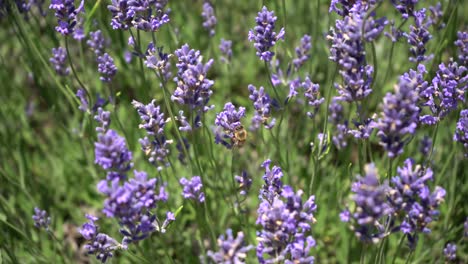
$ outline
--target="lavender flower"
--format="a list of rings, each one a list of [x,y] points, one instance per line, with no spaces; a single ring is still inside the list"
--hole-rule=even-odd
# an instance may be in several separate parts
[[[297,56],[293,61],[296,70],[297,70],[310,58],[311,42],[311,37],[308,35],[304,35],[301,39],[301,45],[295,49],[296,55]]]
[[[450,243],[448,243],[444,249],[443,252],[445,256],[448,261],[454,261],[456,258],[456,252],[457,248],[456,244]]]
[[[70,68],[66,66],[67,62],[67,54],[65,49],[61,47],[56,47],[58,48],[52,48],[52,56],[49,61],[50,61],[54,68],[56,73],[61,76],[65,76],[69,74],[70,72]]]
[[[422,9],[414,13],[414,18],[415,24],[409,26],[410,32],[408,33],[403,33],[403,36],[407,38],[408,43],[411,47],[410,48],[410,52],[412,56],[408,59],[412,62],[419,63],[427,61],[432,59],[433,55],[425,56],[426,50],[425,45],[432,37],[428,29],[431,25],[431,21],[427,18],[426,13],[426,9]]]
[[[94,51],[97,56],[101,56],[104,52],[105,47],[108,45],[107,42],[102,33],[101,30],[96,30],[98,31],[91,32],[89,33],[90,37],[87,41],[87,45]]]
[[[265,173],[262,178],[265,182],[265,183],[260,191],[260,195],[259,198],[263,200],[269,201],[271,203],[273,199],[281,194],[283,187],[282,176],[283,178],[283,173],[281,168],[277,166],[274,166],[270,169],[271,160],[267,159],[262,163],[261,167],[265,168]]]
[[[460,64],[466,67],[468,66],[468,32],[458,32],[457,34],[458,38],[456,42],[455,40],[455,44],[458,48],[458,59]]]
[[[429,168],[425,169],[419,165],[416,165],[412,159],[406,159],[403,167],[397,167],[397,176],[392,178],[392,188],[389,199],[395,211],[398,211],[404,215],[404,219],[399,228],[403,233],[408,234],[408,238],[411,248],[415,243],[419,232],[428,233],[430,232],[428,225],[435,220],[439,213],[438,208],[440,204],[443,200],[445,195],[445,190],[437,185],[432,194],[427,184],[428,181],[433,180],[433,171]]]
[[[88,254],[96,255],[96,257],[101,263],[105,263],[109,258],[113,257],[114,251],[121,249],[126,249],[126,245],[123,245],[119,243],[114,239],[106,234],[102,233],[98,233],[99,227],[94,223],[99,219],[91,215],[86,215],[88,222],[83,224],[82,228],[78,230],[84,238],[90,242],[84,246]]]
[[[340,95],[340,99],[350,102],[364,99],[372,92],[371,87],[373,70],[372,66],[366,64],[365,49],[365,45],[364,41],[370,42],[377,38],[383,30],[388,21],[384,18],[374,19],[372,14],[366,19],[366,15],[363,11],[364,6],[356,3],[350,11],[350,15],[336,21],[336,28],[328,37],[332,42],[330,50],[331,54],[330,59],[338,63],[340,67],[340,74],[344,80],[343,84],[334,84]]]
[[[80,12],[84,12],[84,1],[81,1],[78,7],[75,6],[74,0],[52,0],[49,8],[55,10],[55,15],[58,20],[58,26],[56,26],[55,30],[65,36],[67,36],[73,33],[75,29],[77,22],[77,16]]]
[[[377,169],[374,164],[367,164],[365,167],[365,176],[358,176],[357,182],[354,182],[351,188],[354,194],[353,199],[356,205],[355,213],[351,213],[351,218],[354,220],[355,226],[353,227],[356,235],[362,242],[371,242],[376,243],[383,237],[387,235],[383,226],[380,222],[384,216],[386,216],[392,213],[392,208],[387,201],[387,194],[389,190],[387,183],[380,184],[379,182]]]
[[[126,244],[141,240],[145,238],[154,231],[161,231],[160,222],[155,215],[151,214],[150,210],[156,208],[157,202],[164,202],[168,200],[168,195],[165,190],[164,186],[160,186],[158,195],[156,192],[156,186],[157,180],[153,178],[148,179],[148,175],[144,172],[134,171],[135,177],[120,185],[118,178],[111,181],[102,180],[98,185],[98,190],[107,196],[104,205],[103,211],[107,217],[116,217],[122,227],[120,231],[125,237]]]
[[[393,19],[391,22],[390,20],[391,27],[391,31],[389,32],[384,32],[384,35],[389,38],[392,42],[396,42],[400,40],[403,36],[403,31],[402,31],[396,27],[395,26],[395,22]]]
[[[432,148],[432,139],[430,137],[426,136],[424,136],[420,142],[420,146],[419,149],[420,153],[424,156],[427,156],[430,152]]]
[[[354,137],[354,138],[359,139],[368,139],[374,130],[377,126],[377,124],[374,119],[375,119],[375,117],[371,117],[361,121],[353,120],[353,123],[356,128],[357,129],[351,130],[351,129],[346,132]]]
[[[224,105],[224,110],[217,115],[215,120],[215,124],[218,128],[216,132],[215,139],[215,143],[224,145],[226,148],[230,149],[236,146],[242,146],[245,141],[245,137],[241,137],[240,133],[245,133],[244,129],[241,122],[241,118],[245,117],[245,108],[240,106],[238,111],[236,108],[230,101]]]
[[[115,75],[117,71],[117,67],[116,67],[112,58],[109,54],[105,53],[103,55],[98,57],[97,59],[98,65],[98,70],[102,75],[100,78],[101,81],[106,82],[110,82]]]
[[[222,38],[219,47],[220,51],[222,55],[220,59],[222,63],[229,63],[232,56],[232,41],[230,40],[226,40]]]
[[[407,19],[411,16],[415,16],[415,7],[419,0],[392,0],[392,3],[397,10],[402,14],[403,19]]]
[[[207,78],[208,71],[213,64],[213,60],[211,59],[205,64],[202,63],[203,58],[200,54],[200,52],[192,49],[186,44],[174,52],[179,61],[176,65],[178,69],[177,77],[173,78],[177,85],[176,89],[170,99],[178,104],[188,106],[196,115],[193,120],[192,127],[198,128],[201,127],[201,114],[214,107],[212,106],[207,106],[212,92],[211,88],[215,82]]]
[[[342,0],[331,0],[329,11],[330,13],[334,11],[335,12],[339,15],[343,17],[348,16],[356,2],[361,6],[363,12],[367,11],[369,8],[375,5],[377,1],[375,0],[362,1]]]
[[[408,139],[407,136],[414,134],[418,123],[419,109],[416,105],[418,98],[418,88],[417,75],[410,71],[411,72],[400,77],[399,84],[395,87],[395,91],[393,94],[388,92],[384,99],[381,116],[377,122],[378,132],[377,134],[381,139],[380,143],[387,152],[389,157],[393,158],[399,155],[403,152],[403,148]]]
[[[436,123],[445,117],[449,113],[457,108],[459,103],[465,103],[465,92],[468,88],[468,79],[467,70],[464,66],[460,66],[455,62],[451,61],[447,66],[443,63],[441,63],[435,77],[433,78],[432,85],[424,89],[421,89],[421,97],[420,99],[422,106],[429,108],[432,114],[428,115],[424,115],[420,117],[422,123],[431,125]]]
[[[249,98],[253,103],[255,111],[254,117],[252,119],[252,128],[256,130],[263,124],[267,129],[271,129],[274,125],[277,120],[273,118],[270,122],[266,122],[269,120],[271,113],[271,106],[275,104],[275,103],[265,91],[263,87],[261,87],[257,90],[256,86],[250,85],[248,87],[250,93]]]
[[[48,213],[44,210],[39,209],[41,208],[35,207],[34,210],[34,214],[32,217],[32,218],[34,222],[34,226],[40,229],[43,228],[47,231],[49,230],[49,227],[51,223],[51,219],[48,215]]]
[[[111,25],[113,29],[121,29],[125,30],[130,28],[135,15],[135,10],[131,9],[129,4],[130,0],[112,0],[112,5],[108,5],[108,8],[112,15]]]
[[[344,120],[343,111],[343,106],[339,102],[341,101],[334,97],[331,102],[329,106],[329,115],[328,119],[330,123],[336,127],[332,134],[332,140],[334,144],[337,149],[342,149],[347,146],[348,124],[346,120]]]
[[[160,111],[160,107],[155,105],[155,100],[153,100],[147,106],[135,100],[132,103],[137,110],[142,122],[138,127],[145,129],[151,140],[147,137],[139,140],[143,150],[148,157],[149,155],[149,161],[157,166],[157,170],[162,170],[164,166],[169,166],[169,162],[167,160],[167,156],[170,154],[168,146],[172,142],[165,139],[164,128],[167,121],[164,118],[164,113]]]
[[[464,225],[464,229],[463,236],[464,238],[468,237],[468,216],[465,220]]]
[[[110,112],[106,111],[104,111],[100,106],[97,110],[97,114],[94,117],[94,119],[98,122],[100,126],[99,125],[96,129],[97,132],[101,133],[105,133],[108,129],[110,125],[111,120],[110,119]]]
[[[110,129],[106,131],[108,132],[98,134],[98,140],[95,144],[95,163],[101,166],[105,170],[109,170],[123,173],[128,171],[132,166],[131,159],[132,161],[132,152],[127,149],[126,142],[124,138],[118,135],[116,131]]]
[[[445,23],[441,22],[443,17],[443,13],[441,4],[439,1],[435,6],[431,6],[429,7],[430,13],[430,17],[428,18],[430,22],[433,26],[437,25],[437,29],[439,30],[444,28],[446,26]]]
[[[77,41],[81,42],[86,36],[84,29],[84,12],[80,12],[82,13],[79,13],[76,20],[76,24],[75,29],[73,33],[73,39],[77,40]]]
[[[125,30],[134,27],[139,30],[156,32],[160,27],[169,22],[169,17],[168,13],[164,11],[167,1],[140,0],[136,1],[132,0],[112,0],[112,5],[108,6],[109,11],[111,11],[112,15],[111,25],[113,29],[123,29]]]
[[[308,104],[308,105],[312,107],[313,111],[309,112],[306,113],[309,118],[313,118],[317,112],[320,106],[324,101],[325,99],[322,97],[320,97],[320,93],[319,86],[320,85],[312,83],[309,77],[307,76],[302,84],[302,86],[304,90],[304,95]]]
[[[235,176],[235,179],[238,184],[239,184],[240,194],[244,196],[246,196],[250,189],[253,181],[251,177],[249,177],[246,171],[243,171],[241,175],[239,176]]]
[[[79,110],[85,112],[89,110],[89,103],[86,95],[86,91],[83,89],[81,88],[77,90],[76,96],[80,99],[81,105],[80,103]]]
[[[250,245],[245,245],[243,232],[238,232],[236,238],[233,237],[232,229],[226,229],[226,236],[222,235],[218,238],[217,243],[220,250],[216,252],[208,251],[207,254],[211,259],[214,263],[221,264],[240,264],[244,263],[247,256],[247,252],[254,248]]]
[[[467,157],[468,159],[468,109],[465,109],[460,112],[460,117],[457,123],[455,132],[454,136],[454,140],[463,144],[465,151],[465,157]]]
[[[172,76],[170,60],[169,60],[172,55],[167,54],[163,52],[163,47],[155,47],[151,41],[147,49],[145,54],[146,58],[145,64],[148,68],[155,69],[157,74],[162,82],[167,82],[170,78]]]
[[[257,50],[256,54],[261,60],[266,61],[271,61],[272,57],[274,56],[274,52],[270,51],[270,50],[276,43],[279,39],[284,39],[285,32],[283,27],[277,34],[275,31],[275,23],[277,19],[273,11],[270,11],[264,6],[258,14],[256,18],[256,22],[257,26],[253,29],[249,31],[249,35],[248,38],[250,42],[254,42],[254,46]]]
[[[203,6],[203,10],[202,15],[204,21],[203,22],[203,27],[209,31],[210,37],[214,36],[215,32],[215,28],[217,23],[217,21],[213,7],[211,3],[209,2],[204,2]]]
[[[200,176],[194,176],[189,180],[185,178],[181,178],[179,182],[183,187],[183,191],[182,195],[184,199],[188,199],[196,201],[203,203],[205,200],[205,195],[203,191],[203,187]]]

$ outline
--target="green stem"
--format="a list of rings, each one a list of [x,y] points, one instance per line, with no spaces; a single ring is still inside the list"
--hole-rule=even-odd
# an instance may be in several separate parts
[[[75,78],[81,87],[82,88],[84,89],[88,98],[89,101],[90,99],[90,95],[88,90],[85,86],[81,81],[78,76],[73,63],[69,49],[68,39],[68,35],[66,38],[65,36],[65,44],[67,55],[72,72]]]
[[[277,100],[279,105],[282,105],[282,102],[280,101],[280,97],[277,91],[275,85],[274,87],[272,80],[271,81],[271,76],[270,67],[269,69],[267,61],[264,61],[264,65],[267,73],[268,81],[268,82],[273,90],[275,94],[275,96]]]
[[[282,4],[283,16],[283,27],[286,33],[287,14],[286,13],[286,1],[284,0],[282,0]]]
[[[406,237],[406,234],[404,234],[401,238],[398,245],[396,252],[395,252],[391,263],[394,264],[396,260],[398,253],[400,250]]]

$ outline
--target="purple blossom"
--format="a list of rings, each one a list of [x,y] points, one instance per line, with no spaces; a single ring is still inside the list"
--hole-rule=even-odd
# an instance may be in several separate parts
[[[457,123],[455,132],[454,136],[454,140],[463,144],[465,151],[465,157],[467,157],[468,159],[468,109],[465,109],[460,112],[460,117]]]
[[[216,130],[215,141],[216,144],[221,144],[230,149],[236,146],[240,146],[244,143],[245,139],[238,137],[238,134],[242,132],[245,133],[244,129],[242,125],[241,120],[245,115],[245,108],[240,106],[237,111],[235,106],[230,102],[225,104],[223,111],[217,114],[215,121],[215,125],[218,129]]]
[[[203,58],[198,51],[192,49],[186,44],[174,52],[179,61],[176,65],[178,69],[177,77],[173,78],[177,85],[176,89],[171,97],[171,100],[181,105],[187,106],[195,113],[195,117],[193,118],[192,127],[197,128],[201,127],[201,114],[209,110],[214,107],[207,105],[213,92],[211,89],[215,82],[207,78],[207,74],[213,63],[212,58],[205,64],[202,63]]]
[[[35,207],[34,209],[34,213],[32,217],[32,218],[34,222],[34,226],[40,229],[42,228],[47,231],[48,231],[51,223],[51,219],[48,215],[48,213],[44,210],[39,209],[41,208]]]
[[[141,0],[112,0],[112,5],[108,5],[108,8],[112,15],[111,25],[113,29],[123,29],[125,30],[134,27],[139,30],[156,32],[159,28],[165,24],[169,23],[169,14],[163,10],[167,4],[167,1]]]
[[[105,48],[108,44],[108,42],[104,37],[100,29],[96,31],[92,32],[89,33],[90,37],[86,42],[90,49],[94,51],[97,56],[101,56],[104,52]]]
[[[300,46],[295,48],[296,58],[292,60],[296,70],[297,70],[310,58],[311,42],[311,38],[309,35],[305,35],[301,38],[301,42]]]
[[[65,76],[69,74],[70,73],[70,69],[67,65],[67,54],[65,49],[61,47],[56,47],[58,48],[52,48],[52,56],[49,60],[51,64],[52,64],[54,68],[56,73],[61,76]]]
[[[255,111],[254,117],[252,119],[252,128],[256,130],[263,124],[267,129],[271,129],[275,125],[276,119],[274,118],[268,122],[270,118],[271,112],[271,108],[275,103],[265,91],[266,90],[262,87],[258,89],[254,86],[249,84],[248,89],[250,94],[249,98],[253,103]]]
[[[419,149],[420,153],[424,156],[427,156],[430,152],[432,148],[432,139],[430,137],[426,136],[424,136],[421,140]]]
[[[246,245],[244,240],[244,236],[243,232],[238,232],[235,239],[231,229],[226,229],[226,236],[222,235],[218,238],[217,242],[219,249],[217,252],[209,251],[207,253],[208,257],[215,263],[220,264],[240,264],[244,263],[247,256],[247,252],[253,249],[254,247],[250,245]]]
[[[455,40],[455,44],[458,48],[458,58],[460,65],[462,65],[466,67],[468,66],[468,32],[460,32],[460,30],[457,34],[458,38],[456,42]]]
[[[98,140],[95,144],[95,163],[101,166],[105,170],[109,170],[119,172],[125,172],[129,170],[132,166],[131,159],[132,161],[132,152],[128,150],[125,139],[119,135],[116,131],[110,129],[105,132],[98,134]]]
[[[340,70],[339,72],[343,79],[343,84],[334,84],[340,95],[339,99],[351,102],[364,99],[372,92],[371,87],[372,81],[373,67],[366,64],[365,41],[370,42],[376,39],[381,33],[387,23],[386,18],[374,19],[372,14],[365,20],[366,15],[363,11],[364,5],[357,4],[350,10],[350,14],[341,20],[336,20],[336,27],[327,38],[331,40],[330,54],[331,53],[330,59],[338,63]]]
[[[239,184],[240,194],[244,196],[246,196],[250,189],[253,181],[251,177],[248,175],[246,171],[242,171],[242,174],[239,176],[235,176],[235,179],[238,184]]]
[[[393,19],[391,22],[390,20],[391,27],[391,31],[389,32],[384,32],[384,35],[389,38],[392,42],[396,42],[400,40],[403,36],[403,31],[402,31],[396,27],[395,26],[395,22]]]
[[[167,157],[170,153],[169,148],[170,141],[166,140],[164,129],[167,120],[164,119],[164,113],[160,111],[160,107],[155,105],[156,100],[152,100],[147,106],[135,100],[132,103],[139,115],[142,122],[139,127],[146,130],[147,135],[150,136],[139,140],[143,150],[148,157],[149,155],[149,161],[157,166],[157,170],[162,170],[164,166],[169,166],[169,162],[167,161]]]
[[[464,225],[464,229],[463,236],[464,238],[468,237],[468,216],[465,220]]]
[[[89,110],[89,103],[87,98],[86,91],[84,89],[80,88],[77,92],[76,95],[79,99],[81,103],[79,107],[79,111],[80,110],[84,112],[85,112]]]
[[[348,122],[344,119],[343,112],[343,107],[338,99],[334,97],[331,102],[329,106],[329,114],[328,121],[337,128],[332,131],[332,140],[334,144],[337,149],[342,149],[347,146],[348,128]]]
[[[392,0],[392,3],[397,10],[402,14],[403,19],[407,19],[411,16],[415,16],[415,7],[419,0]]]
[[[339,15],[343,17],[348,16],[356,2],[361,6],[363,12],[367,11],[368,9],[376,4],[377,0],[360,1],[350,0],[331,0],[329,11],[330,13],[334,11],[335,12]]]
[[[281,168],[277,166],[274,166],[270,169],[271,160],[267,159],[262,163],[261,167],[265,168],[265,173],[262,178],[265,182],[261,189],[259,199],[268,201],[271,203],[274,199],[276,197],[280,195],[282,191],[283,187],[282,176],[283,178],[283,173]]]
[[[100,133],[105,133],[108,129],[110,125],[111,120],[110,119],[110,112],[108,111],[104,111],[100,106],[97,110],[97,114],[94,117],[94,119],[98,122],[100,126],[96,127],[96,131]]]
[[[214,9],[211,3],[209,2],[204,2],[203,7],[202,18],[203,16],[203,27],[209,31],[209,33],[210,37],[214,36],[215,32],[215,29],[217,22]]]
[[[351,218],[351,214],[349,210],[347,209],[343,211],[339,214],[339,216],[341,221],[344,222],[349,222]]]
[[[403,37],[407,38],[407,41],[410,46],[410,52],[412,56],[408,59],[412,62],[419,63],[427,61],[432,59],[434,55],[425,56],[426,50],[425,44],[433,37],[428,30],[431,25],[431,21],[427,17],[426,13],[426,9],[422,9],[414,13],[414,25],[410,25],[409,29],[409,33],[403,33]]]
[[[351,129],[346,132],[354,137],[354,138],[359,139],[368,139],[374,130],[377,126],[377,122],[375,122],[374,118],[368,118],[362,121],[353,120],[353,123],[356,128],[357,129],[351,130]]]
[[[86,215],[88,222],[84,223],[82,227],[78,230],[84,238],[89,242],[84,247],[88,254],[96,255],[96,257],[101,263],[105,263],[109,258],[113,257],[115,251],[121,249],[126,249],[126,246],[119,243],[114,239],[106,234],[102,233],[98,233],[99,227],[94,223],[99,219],[91,215]]]
[[[457,256],[456,255],[457,248],[456,244],[452,243],[448,243],[445,247],[443,251],[444,254],[446,259],[449,261],[453,261],[455,260]]]
[[[203,191],[203,187],[202,183],[201,178],[200,176],[194,176],[189,180],[185,178],[181,178],[179,182],[183,187],[183,191],[182,195],[184,199],[188,199],[196,201],[202,203],[205,201],[205,195]]]
[[[164,53],[162,47],[155,47],[151,41],[146,51],[145,55],[146,57],[145,64],[148,68],[155,69],[157,74],[161,79],[162,82],[167,82],[172,76],[170,60],[171,55]]]
[[[248,38],[250,42],[254,42],[254,46],[257,50],[256,54],[261,60],[266,61],[271,61],[272,57],[274,56],[274,52],[270,51],[270,50],[276,43],[279,39],[284,39],[285,32],[283,27],[277,34],[275,31],[275,25],[277,18],[274,14],[274,11],[270,11],[264,6],[258,14],[256,18],[256,25],[254,29],[250,30]]]
[[[308,105],[312,107],[312,111],[306,113],[309,118],[313,118],[317,112],[320,106],[324,101],[325,100],[324,98],[320,96],[319,84],[312,83],[309,77],[310,76],[307,76],[302,84],[302,88],[304,89],[304,95],[308,104]]]
[[[383,237],[387,235],[383,226],[380,222],[384,216],[386,216],[392,213],[392,208],[387,201],[387,194],[389,190],[387,183],[380,184],[379,182],[377,169],[374,164],[369,164],[365,166],[365,176],[358,176],[357,181],[353,183],[351,189],[354,194],[353,198],[356,208],[351,214],[354,224],[354,230],[356,235],[361,241],[374,243],[378,241]]]
[[[75,29],[77,22],[77,15],[82,12],[84,12],[84,1],[81,1],[78,7],[75,6],[74,0],[52,0],[49,8],[55,11],[55,15],[58,20],[58,26],[55,27],[56,31],[60,33],[65,36],[67,36],[73,33]]]
[[[229,63],[231,59],[232,55],[232,41],[230,40],[226,40],[222,38],[220,42],[219,48],[222,55],[220,59],[222,63]]]
[[[431,24],[435,26],[436,25],[438,25],[437,29],[439,29],[439,30],[445,27],[446,26],[445,23],[441,22],[444,14],[443,15],[442,7],[440,2],[438,2],[435,6],[431,6],[429,7],[430,13],[430,17],[428,18]]]
[[[428,225],[436,219],[439,214],[438,207],[443,200],[445,195],[445,190],[437,185],[431,194],[427,181],[433,181],[433,171],[429,168],[424,168],[420,165],[416,165],[412,159],[406,159],[403,167],[397,167],[397,176],[392,178],[392,189],[390,193],[389,199],[395,211],[399,211],[400,214],[405,215],[399,229],[404,233],[408,234],[408,238],[411,248],[415,243],[419,232],[428,233],[430,232]]]
[[[103,55],[98,57],[97,59],[98,65],[98,70],[101,75],[100,80],[104,82],[110,82],[117,72],[117,67],[116,67],[112,58],[108,53],[104,53]]]
[[[135,15],[135,10],[131,9],[129,4],[130,0],[112,0],[112,5],[108,5],[108,8],[112,15],[111,25],[113,29],[123,29],[125,30],[130,28]]]
[[[418,123],[419,109],[416,104],[419,98],[418,93],[418,81],[416,77],[418,75],[413,71],[408,72],[399,78],[399,83],[395,88],[394,93],[388,93],[384,98],[381,115],[377,122],[378,133],[377,134],[380,138],[380,143],[387,152],[390,158],[394,158],[403,153],[403,148],[408,140],[408,136],[414,134]]]

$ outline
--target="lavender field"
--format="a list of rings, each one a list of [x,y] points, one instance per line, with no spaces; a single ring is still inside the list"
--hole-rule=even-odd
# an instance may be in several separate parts
[[[256,0],[0,0],[0,263],[224,263],[298,264],[319,263],[468,263],[468,2],[461,0]]]

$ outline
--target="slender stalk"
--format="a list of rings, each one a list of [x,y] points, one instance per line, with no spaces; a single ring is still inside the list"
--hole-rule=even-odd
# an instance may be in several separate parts
[[[286,1],[284,0],[282,0],[282,4],[283,18],[283,27],[286,32],[287,15],[286,12]]]
[[[395,252],[391,263],[394,264],[396,260],[398,253],[400,250],[406,237],[406,234],[404,234],[401,238],[398,245],[396,252]]]
[[[271,75],[270,68],[268,66],[267,61],[264,61],[265,68],[267,73],[268,81],[275,94],[275,96],[277,100],[278,104],[282,105],[282,102],[280,101],[280,97],[277,91],[275,86],[274,86],[272,81],[271,79]]]
[[[68,35],[66,38],[65,36],[65,44],[67,55],[72,72],[75,78],[81,87],[82,88],[84,89],[88,98],[89,101],[90,99],[90,95],[88,90],[84,84],[81,81],[78,76],[73,63],[69,49],[68,39]]]

